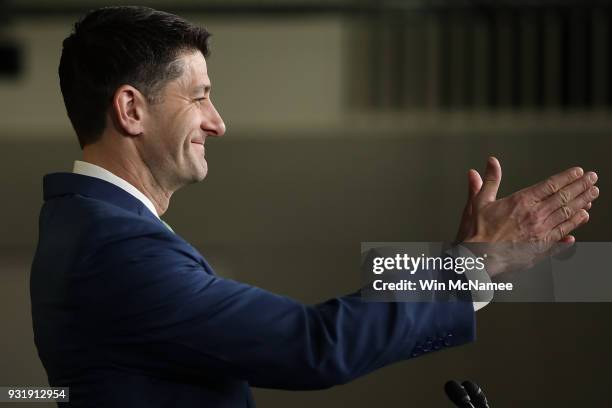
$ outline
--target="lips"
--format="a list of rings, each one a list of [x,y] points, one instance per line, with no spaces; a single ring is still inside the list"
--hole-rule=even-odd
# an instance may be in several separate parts
[[[199,140],[192,140],[191,143],[197,145],[195,146],[199,146],[195,148],[201,149],[200,148],[202,149],[202,153],[203,155],[205,151],[204,142]]]

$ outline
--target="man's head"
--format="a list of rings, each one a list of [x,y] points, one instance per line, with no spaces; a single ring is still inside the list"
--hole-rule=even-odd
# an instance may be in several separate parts
[[[82,148],[103,143],[126,144],[119,153],[135,154],[150,170],[154,178],[162,185],[176,187],[203,179],[207,171],[203,145],[206,136],[223,136],[226,126],[210,101],[210,86],[205,57],[209,55],[208,39],[210,35],[204,28],[195,26],[177,16],[143,7],[112,7],[92,11],[76,24],[72,34],[64,40],[59,69],[60,85],[67,111]]]

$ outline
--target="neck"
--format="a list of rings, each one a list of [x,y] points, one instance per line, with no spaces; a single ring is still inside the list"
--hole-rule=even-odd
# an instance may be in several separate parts
[[[101,141],[83,147],[83,160],[92,164],[100,166],[128,182],[149,198],[155,207],[157,213],[160,217],[167,211],[173,191],[164,187],[155,177],[150,169],[138,154],[134,146],[118,146],[114,148],[111,144]]]

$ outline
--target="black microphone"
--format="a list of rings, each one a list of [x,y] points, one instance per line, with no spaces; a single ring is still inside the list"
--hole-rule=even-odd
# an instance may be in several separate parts
[[[462,386],[467,392],[470,397],[473,404],[476,408],[490,408],[486,397],[482,389],[475,383],[471,381],[467,380],[462,382]]]
[[[475,408],[471,402],[470,397],[464,388],[456,381],[452,380],[445,383],[444,389],[448,397],[457,407],[462,408]]]

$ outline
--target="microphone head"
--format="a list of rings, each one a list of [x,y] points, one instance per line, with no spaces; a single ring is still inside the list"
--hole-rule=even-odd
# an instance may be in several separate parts
[[[456,381],[451,380],[445,383],[444,389],[447,395],[450,400],[457,405],[462,406],[466,406],[466,404],[470,403],[470,398],[468,394],[464,388]]]
[[[461,383],[461,384],[466,391],[472,398],[476,395],[482,394],[482,391],[478,385],[471,381],[467,380]]]
[[[466,390],[472,401],[474,401],[479,406],[489,407],[488,402],[486,397],[484,393],[480,387],[475,383],[471,381],[467,380],[462,383],[462,387]]]

